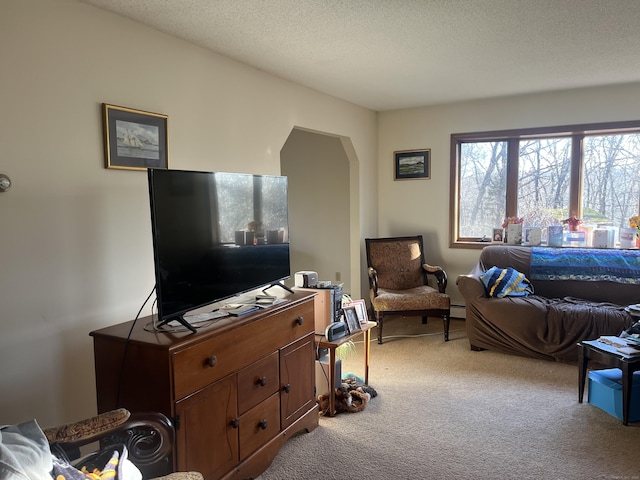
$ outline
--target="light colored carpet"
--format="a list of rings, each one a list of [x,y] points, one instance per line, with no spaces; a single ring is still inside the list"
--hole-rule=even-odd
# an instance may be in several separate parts
[[[443,341],[441,320],[431,318],[426,326],[416,317],[389,320],[385,325],[385,340],[381,346],[372,338],[369,383],[379,393],[362,412],[320,418],[320,425],[313,432],[300,434],[287,441],[269,469],[260,476],[259,480],[300,479],[549,479],[640,479],[640,422],[624,427],[620,421],[588,403],[579,404],[577,400],[577,366],[499,354],[490,351],[470,352],[463,321],[453,320],[449,343]],[[363,374],[362,343],[354,355],[343,362],[343,372]],[[394,337],[401,334],[420,335],[409,337]]]

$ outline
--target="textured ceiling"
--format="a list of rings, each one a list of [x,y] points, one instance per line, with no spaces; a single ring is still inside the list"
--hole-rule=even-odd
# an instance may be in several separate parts
[[[380,111],[499,96],[640,81],[640,0],[82,0],[88,3],[133,19],[280,77],[371,109]]]

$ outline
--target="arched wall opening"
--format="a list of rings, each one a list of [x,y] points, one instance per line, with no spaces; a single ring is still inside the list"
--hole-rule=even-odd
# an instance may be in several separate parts
[[[306,270],[317,271],[319,279],[344,284],[344,292],[360,299],[360,231],[358,193],[358,161],[350,139],[342,136],[295,127],[291,132],[280,152],[281,164],[281,174],[289,178],[289,223],[292,276],[296,271]]]

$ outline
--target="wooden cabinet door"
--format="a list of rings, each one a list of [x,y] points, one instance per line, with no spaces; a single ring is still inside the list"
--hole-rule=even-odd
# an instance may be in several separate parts
[[[179,426],[176,432],[177,440],[177,466],[179,471],[200,471],[206,479],[218,478],[236,466],[239,460],[239,443],[237,407],[237,382],[236,375],[231,375],[176,403],[176,413],[179,419]]]
[[[310,334],[280,350],[281,411],[281,428],[285,429],[289,426],[315,405],[316,401],[314,395],[315,381],[314,348],[314,335]]]

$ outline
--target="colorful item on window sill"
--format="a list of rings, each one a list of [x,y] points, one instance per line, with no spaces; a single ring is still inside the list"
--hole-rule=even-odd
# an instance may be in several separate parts
[[[636,229],[636,234],[639,238],[640,236],[640,215],[637,215],[630,217],[629,221],[630,223],[630,227]]]
[[[505,217],[502,226],[503,229],[507,229],[509,224],[522,224],[524,220],[523,217],[517,218],[519,217]]]
[[[563,224],[567,224],[569,227],[569,231],[576,232],[578,228],[578,226],[583,222],[574,215],[562,221]]]

